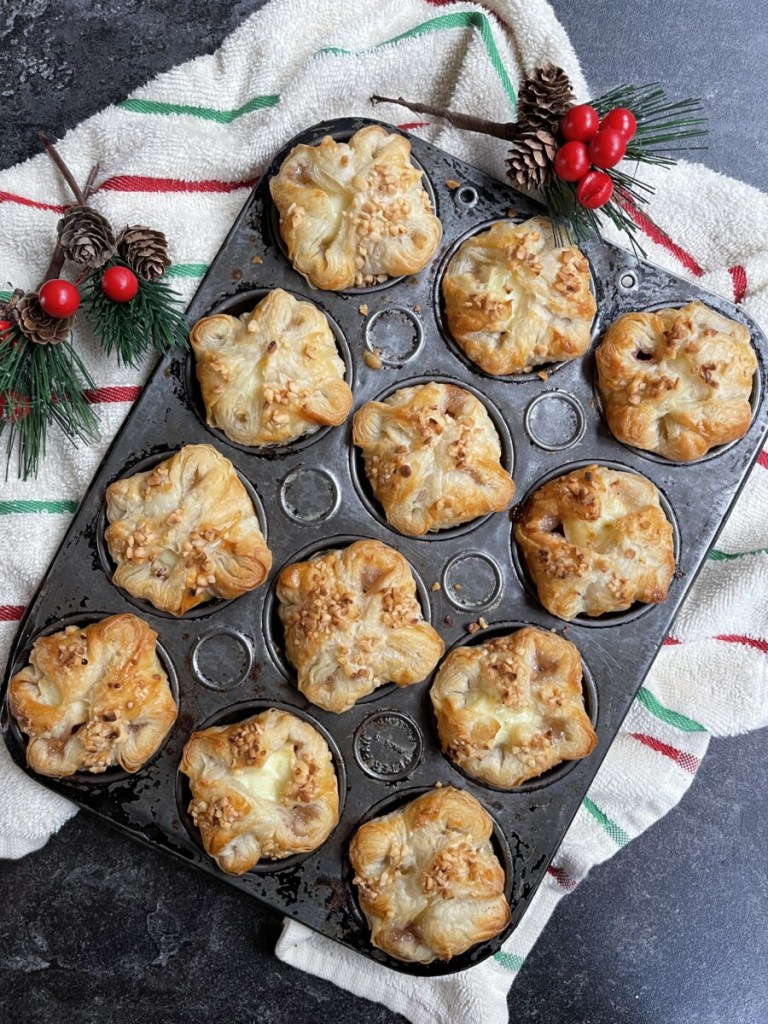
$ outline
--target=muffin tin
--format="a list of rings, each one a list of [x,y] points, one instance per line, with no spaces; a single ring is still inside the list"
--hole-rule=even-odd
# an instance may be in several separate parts
[[[441,248],[422,274],[344,293],[317,292],[289,265],[279,239],[267,182],[294,143],[317,143],[326,133],[342,140],[375,120],[343,118],[310,128],[284,147],[250,197],[188,309],[192,321],[215,311],[244,312],[274,286],[316,303],[332,320],[357,406],[409,384],[436,379],[455,382],[483,400],[501,436],[504,462],[515,478],[518,502],[549,477],[595,461],[642,473],[657,484],[676,532],[677,570],[666,603],[567,624],[546,613],[528,584],[513,548],[514,509],[423,538],[406,538],[388,528],[351,443],[351,420],[280,448],[250,450],[207,428],[191,352],[163,359],[112,445],[19,629],[5,681],[26,662],[34,637],[118,611],[138,612],[158,633],[164,657],[178,678],[179,716],[162,749],[134,776],[116,773],[62,780],[33,777],[133,836],[175,855],[242,890],[266,905],[396,970],[428,976],[454,973],[493,954],[519,922],[557,849],[761,447],[768,425],[768,404],[763,401],[768,343],[753,321],[735,305],[595,237],[582,248],[589,261],[598,308],[592,340],[621,313],[700,300],[748,327],[759,359],[752,425],[744,438],[689,465],[676,465],[628,448],[612,439],[599,413],[592,356],[517,377],[493,378],[472,367],[447,335],[441,316],[440,277],[459,241],[501,218],[525,219],[542,211],[530,199],[419,139],[412,137],[413,157],[425,172],[445,232]],[[465,777],[440,751],[426,682],[402,689],[385,685],[338,717],[307,704],[282,653],[282,635],[275,609],[274,582],[284,564],[359,537],[375,537],[401,551],[413,568],[426,618],[442,635],[448,649],[527,624],[561,632],[578,647],[585,665],[585,702],[599,736],[596,752],[581,762],[566,763],[508,793]],[[394,807],[437,783],[465,788],[479,799],[495,822],[494,844],[506,870],[512,918],[508,931],[447,963],[403,964],[372,948],[357,900],[345,851],[360,822]],[[105,487],[190,443],[211,443],[231,461],[253,492],[275,562],[264,586],[233,601],[210,602],[178,620],[135,601],[113,585],[103,539]],[[187,816],[188,789],[177,768],[187,736],[201,726],[260,711],[271,705],[298,711],[330,741],[341,789],[341,820],[327,842],[314,853],[260,866],[241,877],[226,876],[205,854]],[[1,729],[14,760],[25,769],[24,738],[12,721],[3,695]],[[381,369],[370,368],[364,353],[381,349]]]

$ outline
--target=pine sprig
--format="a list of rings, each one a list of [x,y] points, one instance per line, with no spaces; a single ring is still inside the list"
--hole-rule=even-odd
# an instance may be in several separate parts
[[[111,300],[104,293],[101,286],[102,273],[111,266],[129,266],[123,260],[113,259],[102,268],[89,274],[81,286],[82,308],[95,335],[107,355],[117,354],[118,361],[132,367],[138,366],[147,352],[153,350],[162,355],[187,345],[188,322],[180,306],[178,293],[163,280],[148,281],[138,277],[139,291],[130,302],[122,303]]]
[[[636,131],[626,150],[625,161],[660,166],[673,166],[677,161],[668,154],[687,149],[701,149],[706,147],[688,145],[691,141],[704,138],[708,132],[701,102],[695,98],[669,102],[661,85],[656,83],[644,86],[622,85],[591,101],[601,118],[615,107],[624,107],[632,111],[637,123]],[[630,246],[639,256],[646,256],[639,239],[640,232],[630,212],[648,204],[655,191],[654,187],[633,173],[613,167],[605,171],[613,181],[614,191],[611,200],[597,211],[587,209],[575,200],[575,186],[556,179],[540,194],[555,224],[559,221],[567,233],[582,242],[600,230],[604,219],[626,235]]]
[[[0,335],[0,436],[6,436],[7,471],[15,448],[17,456],[17,474],[23,479],[35,476],[46,451],[49,428],[56,424],[72,442],[92,443],[99,436],[98,421],[84,392],[95,387],[90,375],[69,341],[53,345],[40,345],[26,339],[16,324]]]

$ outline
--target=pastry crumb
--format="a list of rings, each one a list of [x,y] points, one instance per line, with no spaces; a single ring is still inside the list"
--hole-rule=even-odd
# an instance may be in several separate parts
[[[478,623],[480,627],[480,628],[484,629],[488,627],[488,623],[486,619],[483,617],[479,617],[478,619]]]
[[[458,582],[457,582],[453,584],[453,589],[458,591],[462,589],[462,584]]]
[[[439,780],[434,783],[434,788],[438,788],[438,789],[443,787],[443,783]]]
[[[445,183],[447,188],[452,189],[457,189],[461,186],[461,182],[455,179],[447,179]]]
[[[255,265],[259,265],[263,264],[263,258],[258,255],[256,255],[252,257],[251,263]]]
[[[382,368],[383,364],[381,356],[381,351],[377,348],[372,351],[366,350],[364,354],[364,361],[369,368],[373,370],[379,370]]]
[[[421,307],[418,303],[413,306],[413,311],[417,314],[421,312]]]
[[[441,584],[437,581],[435,581],[431,586],[431,590],[432,592],[436,592],[441,590]]]
[[[367,316],[369,312],[369,308],[367,304],[363,303],[358,308],[359,313],[364,316]]]
[[[474,634],[478,632],[481,628],[478,622],[472,622],[467,626],[467,630],[470,634]]]
[[[547,381],[548,379],[548,373],[545,371],[541,371],[537,373],[537,375],[542,381]]]
[[[510,207],[507,211],[507,216],[511,218],[517,217],[518,213],[515,209]]]

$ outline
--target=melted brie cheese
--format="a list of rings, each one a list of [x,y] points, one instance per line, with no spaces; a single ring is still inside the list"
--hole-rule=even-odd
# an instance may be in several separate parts
[[[507,744],[515,746],[527,744],[536,731],[536,725],[539,716],[536,711],[530,708],[518,709],[507,707],[491,696],[482,692],[472,697],[466,706],[478,715],[487,715],[494,718],[498,722],[500,727],[494,739],[494,744],[498,746]]]
[[[238,769],[234,773],[238,784],[247,791],[248,795],[254,798],[269,800],[277,803],[281,802],[283,792],[291,778],[294,758],[293,748],[288,747],[282,747],[270,753],[262,766]]]
[[[62,702],[62,695],[60,690],[56,684],[51,680],[44,677],[39,680],[37,684],[39,692],[39,703],[50,706],[59,706]]]

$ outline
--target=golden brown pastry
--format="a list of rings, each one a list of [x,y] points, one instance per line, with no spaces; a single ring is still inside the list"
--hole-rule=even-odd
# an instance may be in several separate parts
[[[337,291],[384,281],[389,277],[416,273],[425,267],[437,249],[443,231],[421,182],[422,174],[410,161],[411,142],[399,134],[390,134],[378,126],[370,126],[357,131],[348,142],[336,142],[328,135],[316,146],[301,144],[294,147],[269,185],[271,194],[280,216],[280,231],[295,269],[318,288]]]
[[[150,470],[117,481],[106,488],[107,514],[110,524],[105,535],[110,554],[117,565],[112,581],[133,595],[177,616],[214,597],[230,599],[256,588],[265,580],[272,560],[250,498],[231,463],[210,445],[189,445]]]
[[[70,624],[63,631],[35,640],[28,664],[9,681],[8,693],[10,709],[24,733],[28,734],[27,764],[38,773],[52,777],[67,777],[79,771],[101,773],[115,766],[135,773],[159,748],[177,717],[177,708],[169,683],[156,651],[157,635],[144,621],[131,614],[117,614],[81,628]]]
[[[598,742],[583,703],[581,658],[575,646],[557,634],[528,626],[509,635],[497,637],[481,644],[455,648],[442,663],[430,691],[442,747],[448,757],[470,775],[498,788],[509,789],[545,772],[565,760],[584,759]]]
[[[368,402],[356,412],[353,422],[353,441],[363,452],[367,476],[391,526],[404,535],[416,536],[461,524],[508,507],[516,486],[501,464],[501,448],[498,434],[484,405],[470,393],[455,385],[432,382],[402,389],[383,401]]]
[[[356,701],[389,681],[404,686],[422,681],[434,668],[445,648],[437,632],[424,621],[411,569],[401,554],[377,540],[360,540],[341,550],[332,550],[310,560],[289,565],[280,574],[277,586],[280,618],[285,630],[285,655],[298,671],[298,688],[313,703],[328,711],[341,712],[353,706]]]
[[[500,933],[510,921],[510,909],[504,895],[505,873],[491,845],[492,819],[477,800],[468,793],[447,786],[428,792],[395,811],[360,826],[350,845],[350,857],[361,906],[369,925],[372,945],[400,960],[429,964],[436,959],[447,960]]]
[[[752,416],[750,398],[757,361],[747,328],[696,301],[681,308],[667,308],[648,313],[632,313],[621,317],[608,329],[596,352],[600,391],[609,428],[620,442],[657,453],[673,461],[686,462],[702,457],[713,447],[741,438],[749,428]]]
[[[229,726],[214,726],[192,734],[185,746],[179,770],[189,777],[192,798],[189,809],[206,851],[223,871],[237,876],[253,868],[261,859],[278,860],[293,854],[311,852],[323,844],[339,819],[338,785],[330,751],[323,736],[307,722],[282,710],[272,708]]]
[[[591,465],[545,483],[528,501],[515,528],[515,538],[544,608],[560,618],[571,619],[579,614],[594,616],[626,610],[635,602],[658,603],[665,601],[675,567],[672,527],[661,507],[656,485],[640,475]]]
[[[518,374],[542,363],[575,359],[589,348],[592,321],[596,312],[596,302],[591,292],[588,262],[576,245],[560,246],[555,240],[550,219],[536,216],[519,225],[505,220],[463,242],[448,264],[442,284],[448,330],[470,359],[488,374]]]
[[[206,409],[208,425],[222,430],[231,440],[247,445],[286,444],[325,425],[338,425],[345,420],[352,406],[352,391],[344,379],[345,366],[338,353],[334,336],[325,315],[309,301],[299,301],[282,289],[275,289],[262,299],[253,311],[238,318],[220,314],[199,320],[189,336],[196,359],[196,369]]]

